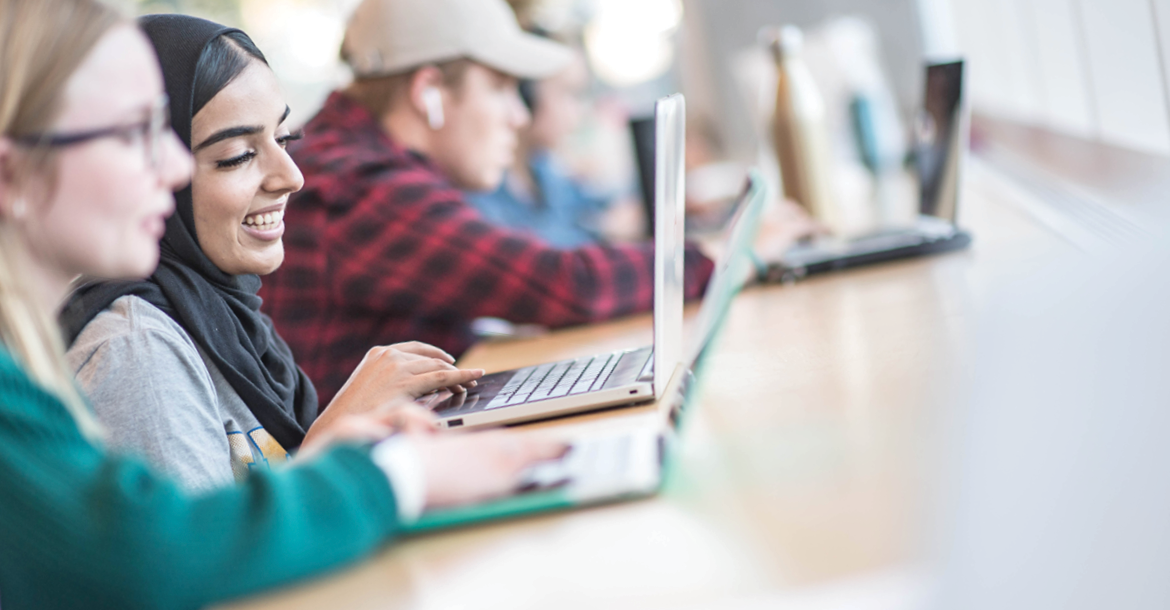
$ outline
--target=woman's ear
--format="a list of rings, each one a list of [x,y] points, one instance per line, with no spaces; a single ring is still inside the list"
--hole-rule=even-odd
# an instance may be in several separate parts
[[[36,194],[42,192],[39,179],[35,180],[29,175],[28,161],[12,139],[5,137],[0,137],[0,216],[12,220],[22,220],[29,215],[28,196],[30,192],[30,186],[37,186]]]

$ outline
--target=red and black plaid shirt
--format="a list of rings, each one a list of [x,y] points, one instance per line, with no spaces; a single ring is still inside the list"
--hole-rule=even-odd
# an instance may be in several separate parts
[[[392,142],[366,110],[337,92],[305,127],[305,138],[291,153],[305,175],[305,188],[292,198],[285,215],[284,266],[263,281],[264,306],[300,364],[317,386],[322,407],[329,403],[370,347],[412,340],[430,343],[458,356],[472,344],[471,320],[487,316],[556,327],[602,320],[653,308],[653,245],[588,247],[561,251],[530,234],[497,226],[484,220],[427,159]],[[685,286],[688,299],[701,295],[714,266],[694,248],[687,247]]]

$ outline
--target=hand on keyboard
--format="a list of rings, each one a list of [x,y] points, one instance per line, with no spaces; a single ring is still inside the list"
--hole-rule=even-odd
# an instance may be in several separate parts
[[[520,487],[522,475],[532,466],[543,461],[558,459],[566,452],[565,443],[544,439],[520,432],[508,431],[494,431],[485,433],[463,434],[444,434],[410,438],[410,442],[415,446],[424,465],[427,493],[426,507],[432,508],[465,504],[506,494]]]

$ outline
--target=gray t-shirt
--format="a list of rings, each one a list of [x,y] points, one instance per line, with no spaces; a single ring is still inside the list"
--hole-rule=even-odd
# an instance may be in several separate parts
[[[127,296],[120,298],[88,324],[67,353],[68,363],[92,402],[99,419],[107,427],[109,443],[113,448],[138,454],[191,491],[204,491],[241,480],[251,470],[286,461],[288,453],[263,429],[237,393],[181,326],[160,310],[139,297]]]

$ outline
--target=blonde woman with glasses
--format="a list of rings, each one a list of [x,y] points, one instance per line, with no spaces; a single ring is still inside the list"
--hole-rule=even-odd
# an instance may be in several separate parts
[[[141,278],[152,272],[159,258],[159,239],[175,204],[171,192],[185,185],[191,173],[191,157],[167,125],[162,77],[148,41],[134,25],[95,0],[0,0],[0,281],[0,603],[5,608],[197,608],[317,574],[363,556],[390,539],[422,507],[465,503],[509,491],[530,463],[557,455],[562,448],[502,434],[455,436],[400,434],[372,445],[368,438],[391,432],[383,410],[348,417],[295,466],[257,473],[238,485],[199,495],[189,494],[136,459],[105,451],[102,429],[68,373],[54,316],[74,277]]]

